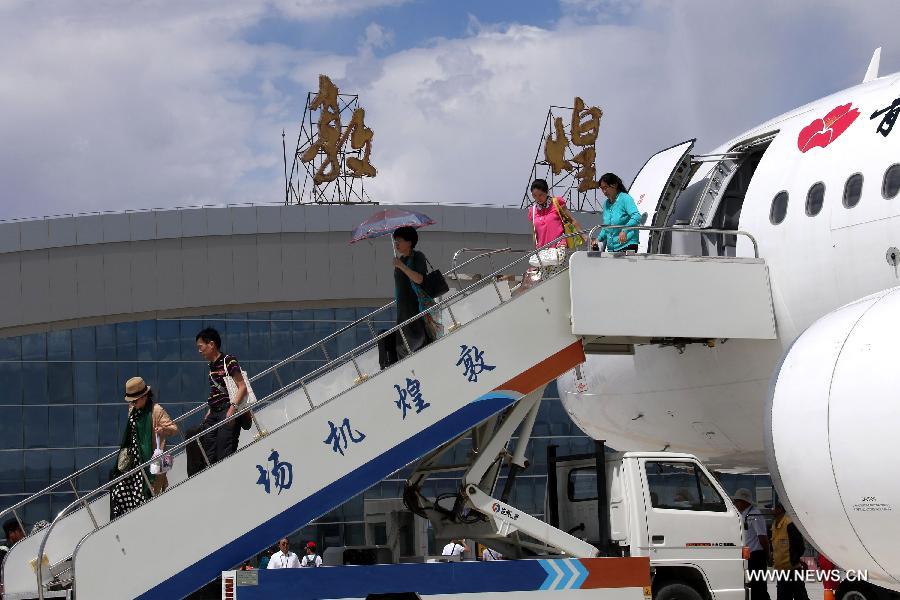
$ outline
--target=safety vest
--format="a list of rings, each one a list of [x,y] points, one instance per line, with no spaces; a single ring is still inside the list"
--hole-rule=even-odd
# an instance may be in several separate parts
[[[787,529],[792,520],[786,514],[780,520],[773,522],[771,542],[773,555],[773,565],[775,569],[782,570],[788,570],[792,568],[790,557],[790,542]]]

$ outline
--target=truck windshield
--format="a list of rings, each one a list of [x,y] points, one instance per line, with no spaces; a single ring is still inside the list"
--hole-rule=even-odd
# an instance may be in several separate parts
[[[647,461],[646,470],[652,508],[700,511],[723,512],[727,511],[725,502],[706,476],[695,464],[687,462],[673,462]]]

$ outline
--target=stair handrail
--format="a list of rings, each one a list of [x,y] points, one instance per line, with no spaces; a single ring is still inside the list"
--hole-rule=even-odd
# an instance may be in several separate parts
[[[501,306],[504,301],[497,285],[497,278],[512,267],[535,255],[539,264],[544,265],[539,251],[556,246],[561,241],[571,237],[584,236],[585,230],[562,235],[542,246],[533,250],[502,268],[458,291],[427,309],[356,347],[290,384],[286,385],[254,403],[245,406],[227,418],[185,440],[166,452],[174,455],[196,441],[200,448],[209,469],[211,465],[199,439],[213,430],[235,421],[249,411],[251,413],[280,396],[304,384],[305,379],[312,379],[336,366],[352,362],[359,372],[355,357],[360,349],[368,350],[381,339],[398,332],[409,350],[409,345],[401,329],[428,314],[446,307],[451,318],[455,322],[450,304],[471,294],[478,288],[493,284],[497,292]],[[36,575],[39,598],[43,600],[43,571],[41,567],[47,541],[56,525],[77,507],[84,506],[122,481],[140,472],[149,488],[149,480],[145,470],[158,459],[151,458],[99,487],[66,506],[53,520],[49,526],[39,531],[43,536],[37,555]],[[281,429],[341,396],[342,391],[314,406],[307,392],[311,409],[288,420],[272,431]],[[259,436],[230,455],[216,462],[220,463],[262,440],[265,436]],[[541,282],[554,277],[569,268],[561,264],[559,269],[543,278]],[[131,511],[138,510],[156,497],[152,496]],[[193,478],[189,477],[169,489],[175,489]],[[102,528],[93,520],[94,529],[84,537]],[[469,261],[456,268],[467,265]],[[359,384],[354,382],[351,388]],[[102,527],[112,523],[113,519]]]
[[[760,257],[758,243],[755,237],[748,232],[741,230],[719,229],[692,227],[668,226],[645,226],[637,225],[633,226],[625,225],[601,225],[593,226],[588,233],[588,238],[591,240],[596,239],[596,232],[601,229],[629,230],[670,232],[677,233],[712,233],[745,236],[751,241],[754,251],[754,257],[758,259]],[[710,256],[710,258],[715,258],[715,256]]]
[[[19,509],[48,494],[59,491],[59,487],[65,487],[68,483],[78,502],[79,496],[77,485],[77,478],[97,468],[117,455],[120,450],[116,449],[108,454],[64,477],[0,512],[0,522],[11,514],[25,532],[25,526],[18,513]],[[276,373],[276,379],[280,384],[280,379],[277,374],[277,369],[295,360],[301,356],[327,343],[357,326],[371,320],[373,316],[385,311],[394,306],[395,301],[391,301],[314,343],[269,367],[255,374],[248,379],[251,383],[270,373]],[[509,248],[502,249],[486,249],[491,251],[472,258],[459,265],[453,265],[447,274],[454,273],[458,270],[487,255],[510,251],[518,252]],[[177,425],[206,408],[208,404],[204,401],[173,420]],[[85,506],[94,522],[95,518],[87,504]],[[282,389],[284,384],[279,387],[274,393]],[[179,433],[184,434],[179,427]]]

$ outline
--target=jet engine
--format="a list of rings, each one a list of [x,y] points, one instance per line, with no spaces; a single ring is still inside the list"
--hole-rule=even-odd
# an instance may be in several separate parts
[[[794,342],[776,369],[770,386],[765,425],[767,461],[779,494],[808,540],[842,569],[867,569],[870,582],[900,591],[900,403],[900,288],[892,288],[853,302],[819,319]]]

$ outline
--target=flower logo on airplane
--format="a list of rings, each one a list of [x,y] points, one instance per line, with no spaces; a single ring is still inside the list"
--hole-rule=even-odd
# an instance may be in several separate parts
[[[816,119],[800,131],[797,142],[799,150],[803,153],[815,147],[820,147],[824,148],[838,138],[857,118],[860,114],[859,108],[852,108],[852,102],[835,107],[823,118]]]

